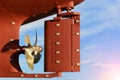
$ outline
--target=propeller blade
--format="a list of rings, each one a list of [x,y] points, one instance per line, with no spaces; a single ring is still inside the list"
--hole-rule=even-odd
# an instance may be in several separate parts
[[[34,55],[34,64],[38,63],[38,62],[41,58],[41,54],[36,54],[38,55]]]
[[[10,60],[11,58],[10,62],[13,67],[19,72],[22,72],[22,70],[19,63],[19,55],[23,53],[22,49],[21,51],[15,52],[12,56],[11,54]]]
[[[33,48],[25,48],[25,54],[28,66],[29,66],[32,71],[34,68],[34,56],[32,54],[33,50],[34,52]]]
[[[25,52],[26,59],[27,63],[31,70],[32,69],[33,71],[34,67],[34,64],[38,62],[40,60],[41,56],[40,52],[42,51],[42,47],[38,46],[37,45],[37,31],[36,33],[36,37],[34,45],[32,47],[30,40],[30,38],[27,34],[25,38],[25,43],[26,43],[29,45],[24,48]]]
[[[40,60],[41,56],[40,52],[42,52],[42,47],[38,46],[35,46],[34,48],[33,46],[34,52],[32,55],[34,55],[34,63],[36,63]]]
[[[28,46],[33,46],[31,44],[29,35],[26,35],[25,40],[24,40],[27,45],[28,43]]]
[[[36,32],[36,37],[35,41],[34,46],[37,46],[37,30]]]

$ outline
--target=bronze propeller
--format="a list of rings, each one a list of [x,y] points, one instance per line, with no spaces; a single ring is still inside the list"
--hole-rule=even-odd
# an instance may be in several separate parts
[[[29,68],[33,70],[34,68],[34,64],[38,62],[40,60],[41,56],[40,51],[41,53],[43,49],[42,48],[42,47],[37,45],[37,31],[36,33],[36,37],[34,45],[31,44],[29,35],[26,35],[25,39],[25,43],[29,45],[23,48],[25,53],[26,58],[28,66],[29,66]]]

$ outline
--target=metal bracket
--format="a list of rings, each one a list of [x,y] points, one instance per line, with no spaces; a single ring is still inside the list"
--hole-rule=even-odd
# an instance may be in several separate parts
[[[7,78],[11,77],[14,78],[45,78],[60,77],[62,75],[61,72],[57,72],[46,74],[28,74],[23,72],[20,67],[18,61],[19,63],[18,59],[19,55],[23,53],[24,53],[24,49],[23,51],[24,46],[22,47],[18,46],[19,40],[17,40],[11,39],[10,42],[7,43],[3,48],[1,53],[0,54],[0,63],[3,63],[1,64],[0,65],[0,78],[4,78],[8,77]]]
[[[21,72],[13,72],[3,73],[2,71],[2,73],[0,72],[1,73],[0,76],[0,77],[4,78],[8,77],[17,78],[48,78],[57,77],[61,77],[62,76],[61,72],[52,73],[48,74],[28,74]]]

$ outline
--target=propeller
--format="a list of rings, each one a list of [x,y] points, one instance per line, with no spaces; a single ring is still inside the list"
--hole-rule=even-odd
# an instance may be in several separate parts
[[[36,37],[34,45],[31,44],[29,35],[26,35],[25,39],[25,43],[28,44],[28,45],[23,48],[25,53],[27,63],[30,69],[33,70],[34,68],[34,64],[38,63],[39,59],[40,61],[41,56],[40,52],[41,54],[42,51],[43,50],[42,47],[37,45],[37,31],[36,33]]]

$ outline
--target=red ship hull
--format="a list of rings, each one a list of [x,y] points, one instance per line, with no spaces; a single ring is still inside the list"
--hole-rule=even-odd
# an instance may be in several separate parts
[[[21,25],[24,24],[31,22],[35,20],[43,18],[51,15],[57,13],[56,10],[56,6],[61,5],[63,6],[63,11],[64,9],[64,7],[68,7],[72,5],[71,4],[63,5],[72,1],[70,0],[34,0],[36,1],[30,0],[1,0],[0,3],[0,77],[21,77],[19,76],[23,73],[22,72],[17,62],[18,60],[16,57],[13,61],[12,58],[13,57],[19,56],[19,55],[22,51],[20,46],[19,45],[19,30]],[[75,4],[71,6],[75,7],[73,6],[76,5],[82,2],[84,0],[72,0],[74,3]],[[47,77],[51,77],[55,75],[60,76],[60,75],[61,74],[57,73]],[[34,75],[27,75],[27,77],[34,77]],[[39,75],[37,76],[40,77],[41,75]],[[43,78],[45,75],[42,75]],[[17,64],[12,64],[15,63]],[[14,73],[11,73],[12,72]],[[17,73],[18,72],[20,73]]]

